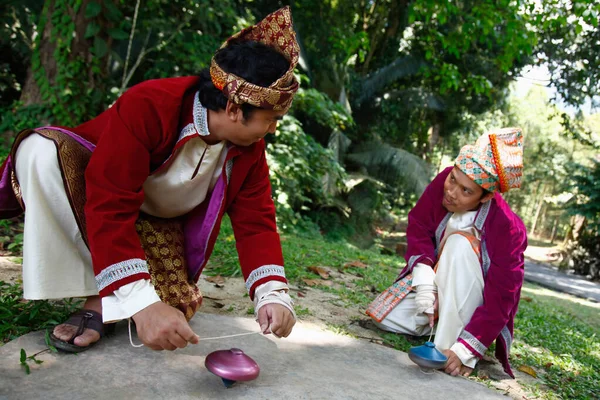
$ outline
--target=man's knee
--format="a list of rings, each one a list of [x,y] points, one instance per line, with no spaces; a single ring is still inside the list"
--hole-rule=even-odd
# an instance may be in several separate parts
[[[30,170],[47,172],[52,168],[56,168],[58,164],[56,149],[52,141],[37,134],[31,134],[20,143],[16,153],[16,170],[18,176],[26,173],[25,170]]]
[[[444,247],[444,251],[454,252],[461,253],[461,254],[467,251],[475,253],[472,245],[468,238],[460,234],[451,234],[447,239]]]

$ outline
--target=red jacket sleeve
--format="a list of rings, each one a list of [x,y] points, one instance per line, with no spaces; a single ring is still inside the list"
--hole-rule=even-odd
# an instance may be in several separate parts
[[[125,284],[141,279],[150,279],[144,255],[135,226],[144,197],[142,186],[150,172],[150,153],[160,139],[161,131],[160,114],[151,98],[138,89],[134,88],[128,91],[108,110],[100,139],[92,155],[85,174],[87,199],[85,207],[88,237],[97,283],[101,296],[107,295]]]
[[[283,266],[283,258],[279,235],[277,231],[275,208],[271,195],[271,187],[269,179],[269,171],[266,161],[264,146],[262,141],[262,151],[258,160],[251,168],[241,188],[228,210],[234,231],[239,259],[250,297],[253,298],[255,288],[261,284],[273,280],[287,283]]]

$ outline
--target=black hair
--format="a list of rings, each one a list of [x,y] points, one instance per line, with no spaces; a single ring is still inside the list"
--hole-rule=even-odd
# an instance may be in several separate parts
[[[256,85],[266,87],[270,85],[286,73],[289,68],[290,64],[286,57],[273,48],[256,41],[232,41],[225,47],[218,50],[215,55],[215,60],[224,71],[234,74]],[[227,97],[213,85],[208,67],[200,72],[199,99],[202,105],[208,109],[215,111],[224,110],[227,104]],[[244,119],[248,119],[251,115],[252,111],[259,108],[245,102],[241,107]]]

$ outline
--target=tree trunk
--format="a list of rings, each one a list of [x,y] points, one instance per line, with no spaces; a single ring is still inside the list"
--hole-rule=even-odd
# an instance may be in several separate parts
[[[428,131],[428,139],[425,151],[425,159],[429,164],[431,161],[431,156],[435,145],[439,142],[440,134],[442,128],[441,123],[435,121]]]
[[[28,69],[26,80],[20,98],[24,106],[48,104],[53,110],[53,118],[59,118],[58,124],[80,123],[82,118],[96,115],[100,112],[103,105],[98,102],[92,103],[86,98],[80,98],[85,94],[95,92],[104,92],[109,60],[108,52],[101,60],[100,69],[94,61],[98,60],[92,53],[94,38],[85,38],[85,34],[91,19],[84,17],[87,7],[93,0],[81,0],[76,12],[73,5],[76,1],[69,1],[59,9],[59,3],[54,0],[48,0],[42,12],[37,32],[40,36],[33,48],[34,58],[39,55],[39,65],[31,65]],[[44,88],[46,83],[40,88],[39,79],[35,80],[35,74],[43,73],[43,80],[48,82],[49,91],[54,91],[58,97],[66,82],[73,88],[80,89],[68,100],[61,102],[62,99],[53,96],[48,98]],[[101,27],[98,36],[105,41],[109,49],[113,41],[106,31],[110,24],[102,13],[92,19]],[[67,33],[59,31],[54,23],[57,19],[57,13],[66,13],[74,23],[74,31]],[[68,49],[57,47],[57,43],[65,43],[66,35],[73,35]],[[84,109],[86,113],[70,111],[78,107],[73,107],[67,102],[73,99],[78,102],[79,110]],[[54,107],[59,104],[63,114],[56,114]],[[101,5],[109,0],[94,0]],[[39,121],[40,125],[50,121]]]
[[[554,244],[554,241],[556,237],[557,227],[558,227],[559,217],[556,217],[554,221],[554,222],[551,234],[550,243],[550,244]]]
[[[534,218],[530,231],[531,235],[535,235],[535,231],[538,220],[542,209],[544,204],[544,199],[546,188],[545,186],[544,186],[539,197],[539,200]]]
[[[52,32],[52,28],[51,17],[54,11],[55,0],[49,0],[46,7],[42,11],[43,15],[42,17],[47,21],[44,27],[37,27],[44,30],[38,33],[40,36],[39,47],[33,46],[33,52],[38,51],[40,59],[40,67],[44,69],[47,78],[51,87],[53,87],[57,69],[56,61],[53,54],[56,46],[51,40]],[[35,104],[40,104],[44,103],[40,89],[34,77],[35,72],[30,64],[27,72],[27,76],[24,84],[20,99],[24,106],[29,106]]]

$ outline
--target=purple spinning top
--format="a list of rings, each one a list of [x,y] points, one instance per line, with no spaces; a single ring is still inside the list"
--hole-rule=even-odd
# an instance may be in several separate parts
[[[236,348],[226,350],[221,350],[210,353],[205,360],[205,365],[208,370],[217,376],[221,377],[226,387],[230,387],[237,381],[249,381],[257,378],[260,370],[258,364],[241,350]]]

